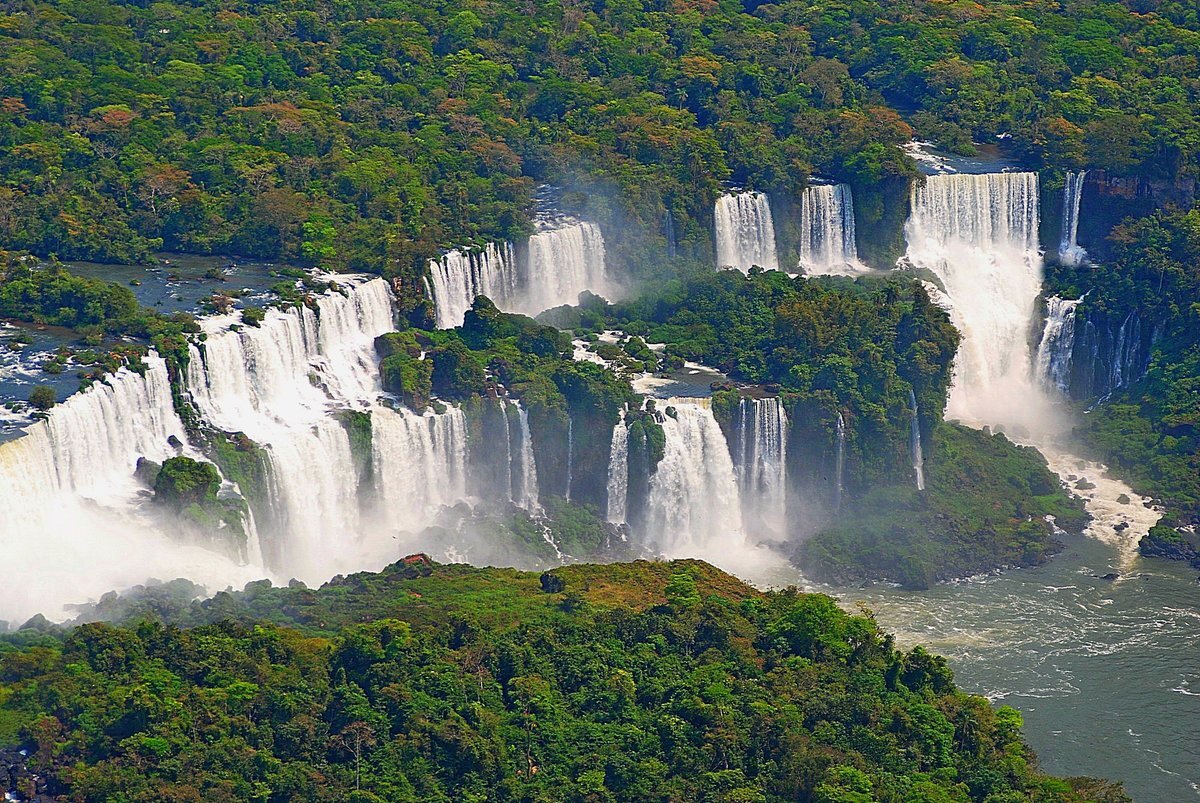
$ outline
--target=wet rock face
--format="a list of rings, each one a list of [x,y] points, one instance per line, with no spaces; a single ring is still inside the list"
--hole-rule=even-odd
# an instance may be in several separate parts
[[[0,749],[0,794],[7,794],[9,798],[24,803],[52,803],[55,799],[51,794],[50,784],[47,779],[31,771],[27,764],[28,757],[19,750],[13,749]]]

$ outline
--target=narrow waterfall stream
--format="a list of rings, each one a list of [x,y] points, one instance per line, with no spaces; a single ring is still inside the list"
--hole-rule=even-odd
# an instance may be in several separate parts
[[[1086,179],[1087,171],[1067,172],[1065,177],[1060,242],[1058,250],[1059,261],[1067,265],[1079,265],[1087,260],[1087,252],[1077,242],[1079,220],[1083,188]]]
[[[628,450],[629,432],[624,418],[614,426],[611,442],[606,491],[607,503],[606,520],[612,523],[621,524],[626,523],[627,514],[629,482],[629,454]]]

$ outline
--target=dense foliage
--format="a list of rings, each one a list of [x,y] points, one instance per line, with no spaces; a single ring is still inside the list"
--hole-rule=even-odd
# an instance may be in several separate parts
[[[926,490],[919,493],[913,485],[879,485],[846,505],[834,522],[799,547],[798,560],[811,575],[833,582],[865,578],[897,581],[909,588],[925,589],[934,582],[966,576],[1001,566],[1030,566],[1040,564],[1061,548],[1045,516],[1054,516],[1058,527],[1079,533],[1088,520],[1081,501],[1066,494],[1040,454],[1031,447],[1015,446],[1003,436],[942,422],[936,429],[937,459],[926,464]]]
[[[1116,258],[1112,263],[1086,266],[1073,270],[1059,268],[1049,276],[1049,289],[1066,297],[1088,294],[1077,310],[1080,320],[1099,313],[1119,320],[1134,310],[1158,333],[1146,376],[1115,393],[1086,414],[1079,433],[1104,460],[1118,469],[1139,492],[1153,497],[1165,505],[1172,519],[1195,520],[1200,514],[1200,211],[1166,211],[1119,226],[1112,234]]]
[[[616,801],[984,801],[1127,801],[1117,787],[1085,779],[1058,780],[1040,774],[1020,735],[1020,714],[957,691],[944,660],[920,650],[900,652],[869,618],[845,614],[829,597],[782,592],[763,595],[702,563],[572,566],[539,576],[507,570],[433,566],[414,556],[383,571],[336,580],[318,591],[261,584],[205,602],[157,609],[180,621],[211,622],[189,630],[152,622],[126,626],[84,624],[58,637],[23,637],[24,648],[0,646],[0,744],[16,740],[30,748],[30,767],[51,778],[50,788],[82,801]]]
[[[720,3],[710,0],[661,2],[429,3],[377,0],[358,3],[120,3],[109,0],[36,0],[0,15],[0,238],[38,252],[110,260],[144,259],[152,249],[234,253],[387,271],[417,268],[440,247],[525,233],[535,180],[568,187],[563,203],[628,232],[616,256],[662,257],[662,224],[669,210],[684,254],[706,254],[711,197],[725,179],[783,193],[797,189],[814,170],[855,184],[865,225],[885,215],[877,189],[913,169],[898,146],[915,133],[964,152],[1002,135],[1029,164],[1057,169],[1090,165],[1122,174],[1171,179],[1197,174],[1200,28],[1194,4],[1174,0],[1051,3],[838,2]]]
[[[940,419],[950,378],[950,365],[959,340],[946,312],[932,303],[919,282],[899,277],[867,277],[856,281],[795,279],[781,272],[706,272],[665,284],[618,308],[608,321],[656,343],[666,343],[666,354],[716,367],[748,382],[776,385],[800,398],[827,401],[831,407],[845,407],[866,425],[882,430],[907,431],[910,411],[908,392],[911,387],[928,423]]]

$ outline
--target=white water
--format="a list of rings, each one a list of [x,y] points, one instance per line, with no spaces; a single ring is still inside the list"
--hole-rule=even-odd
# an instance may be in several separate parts
[[[735,467],[739,485],[743,519],[751,529],[763,528],[765,532],[778,537],[785,535],[786,527],[787,452],[788,418],[779,397],[757,399],[741,399],[735,449]]]
[[[541,230],[529,239],[520,293],[511,300],[511,310],[533,316],[545,310],[562,305],[577,305],[579,294],[586,290],[605,297],[611,294],[607,272],[604,238],[598,226],[590,222],[569,219],[565,226],[559,223]]]
[[[540,509],[537,469],[532,444],[532,440],[527,411],[516,400],[509,403],[516,408],[518,415],[518,429],[517,448],[514,454],[516,462],[514,490],[512,501],[516,504],[533,513],[537,513]]]
[[[857,275],[867,270],[858,260],[853,202],[851,188],[845,184],[812,186],[806,189],[800,199],[801,214],[800,251],[799,265],[808,275]]]
[[[380,390],[373,346],[374,338],[394,328],[391,294],[384,280],[349,281],[346,293],[332,292],[318,297],[315,310],[305,306],[269,312],[260,326],[231,331],[225,318],[205,322],[209,334],[202,350],[192,346],[186,381],[197,408],[210,424],[231,431],[241,431],[266,448],[274,487],[269,500],[274,518],[272,531],[263,533],[263,551],[271,570],[310,582],[327,579],[331,568],[353,565],[353,550],[347,551],[347,535],[359,531],[358,485],[348,432],[329,413],[342,408],[370,409]]]
[[[394,410],[378,407],[372,411],[372,457],[377,509],[382,519],[378,537],[390,537],[399,532],[414,533],[433,523],[436,515],[443,506],[450,506],[467,498],[467,425],[465,416],[459,408],[451,407],[439,415],[430,411],[420,415],[407,410]]]
[[[458,249],[448,252],[439,259],[430,262],[430,287],[435,305],[437,327],[452,328],[462,325],[465,312],[469,309],[477,296],[486,296],[502,309],[507,307],[518,295],[518,273],[512,247],[508,242],[501,245],[490,243],[482,250],[474,252]]]
[[[1062,217],[1062,226],[1058,254],[1060,262],[1067,265],[1079,265],[1087,260],[1087,252],[1077,242],[1078,227],[1082,194],[1087,171],[1067,172],[1065,178]]]
[[[1036,325],[1036,300],[1041,288],[1041,258],[1038,248],[1038,186],[1036,173],[999,173],[995,174],[931,176],[912,190],[912,212],[906,227],[908,262],[937,274],[952,305],[952,320],[964,337],[955,360],[953,384],[947,406],[947,416],[965,421],[1004,422],[1038,426],[1047,414],[1031,379],[1029,339]]]
[[[910,386],[909,392],[911,415],[910,442],[910,449],[913,467],[916,479],[916,487],[918,491],[925,491],[924,460],[919,421],[919,413],[914,392]]]
[[[1075,309],[1083,299],[1064,299],[1054,296],[1046,299],[1047,315],[1036,357],[1035,368],[1036,376],[1044,388],[1051,389],[1066,395],[1070,389],[1071,362],[1075,339]]]
[[[32,425],[25,436],[0,446],[0,543],[11,577],[0,588],[0,618],[18,623],[36,612],[59,618],[66,603],[85,602],[115,588],[125,588],[153,578],[164,580],[186,577],[215,592],[230,583],[240,584],[263,575],[260,568],[240,566],[235,559],[175,539],[173,529],[162,526],[142,503],[146,500],[133,475],[138,456],[159,462],[178,453],[167,441],[173,436],[183,441],[183,428],[173,409],[165,364],[151,354],[144,377],[125,369],[56,407],[46,421]]]
[[[844,415],[839,411],[836,420],[836,452],[835,475],[835,492],[834,511],[840,511],[844,492],[844,467],[846,432],[846,425]]]
[[[572,493],[574,465],[573,467],[574,453],[574,441],[573,418],[568,411],[567,418],[567,440],[566,471],[566,487],[564,497],[569,500]]]
[[[712,412],[709,399],[674,398],[659,403],[658,410],[675,410],[675,415],[663,414],[662,425],[666,437],[665,454],[651,480],[646,531],[647,538],[656,540],[659,550],[668,557],[705,557],[726,564],[746,548],[736,476],[726,439]]]
[[[756,265],[765,269],[776,270],[778,265],[774,226],[768,196],[759,192],[743,192],[721,196],[717,199],[714,212],[717,264],[718,268],[734,268],[744,272]]]
[[[553,307],[577,304],[579,295],[586,290],[606,297],[612,295],[613,287],[607,272],[604,238],[597,224],[568,217],[559,217],[540,225],[539,231],[529,238],[520,259],[511,243],[489,244],[479,252],[455,250],[430,263],[429,287],[435,304],[437,327],[444,328],[458,327],[477,296],[485,295],[502,310],[533,316]]]
[[[610,448],[610,455],[607,476],[607,503],[606,520],[612,523],[621,524],[626,523],[627,515],[629,474],[628,469],[628,428],[623,418],[614,425]]]

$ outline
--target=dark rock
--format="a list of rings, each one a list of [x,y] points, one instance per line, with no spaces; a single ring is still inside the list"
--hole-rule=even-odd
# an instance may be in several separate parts
[[[1129,528],[1130,524],[1126,521],[1123,521],[1114,526],[1114,531],[1118,533],[1123,532]]]
[[[1114,572],[1110,572],[1098,577],[1100,579],[1110,581],[1114,581],[1120,578],[1119,573]]]
[[[1082,478],[1073,485],[1076,490],[1091,490],[1096,488],[1096,485],[1085,478]]]
[[[565,580],[560,576],[551,571],[541,573],[540,580],[542,591],[546,593],[560,593],[564,591],[567,585]]]
[[[1120,504],[1131,504],[1131,499],[1127,494],[1123,494],[1123,493],[1118,496],[1116,501]]]
[[[1200,568],[1200,547],[1194,534],[1181,532],[1169,526],[1159,524],[1151,528],[1147,535],[1143,537],[1139,544],[1139,553],[1145,557],[1155,557],[1188,562],[1194,567]]]

